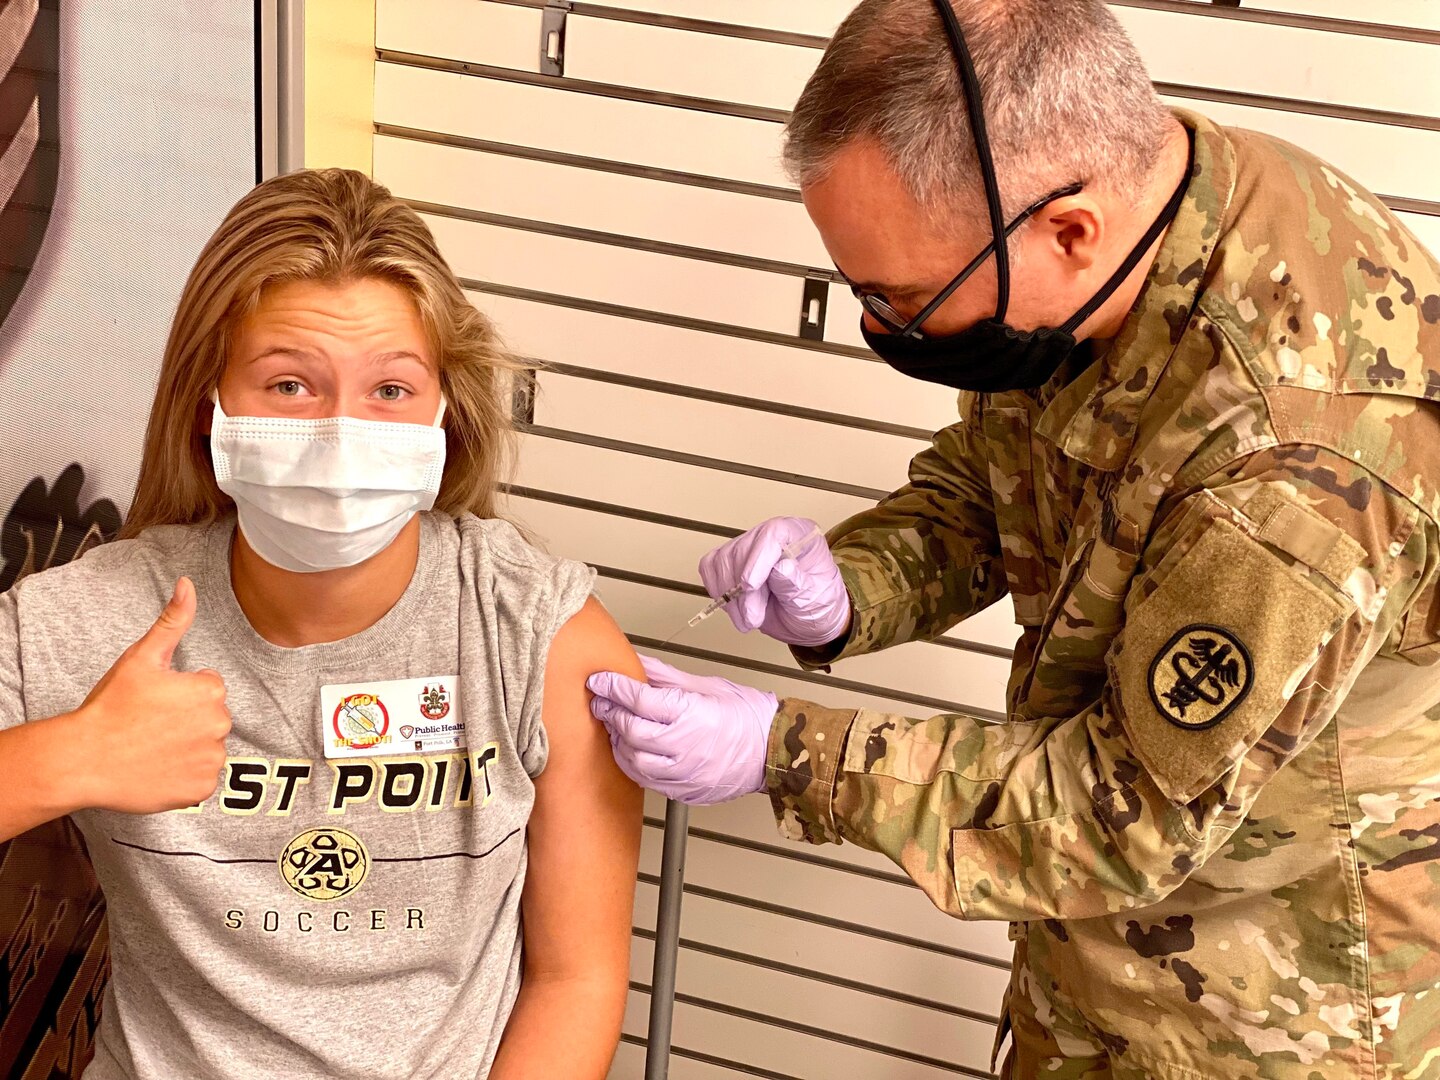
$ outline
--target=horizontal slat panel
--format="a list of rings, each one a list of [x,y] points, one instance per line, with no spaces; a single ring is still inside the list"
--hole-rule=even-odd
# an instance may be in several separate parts
[[[1362,5],[1350,0],[1243,0],[1246,12],[1305,15],[1338,20],[1352,20],[1377,24],[1440,30],[1440,7],[1431,0],[1367,0]],[[790,0],[782,5],[769,0],[727,0],[724,9],[706,12],[703,18],[786,32],[828,37],[854,6],[853,0]],[[586,0],[585,6],[623,9],[682,17],[697,17],[694,0]],[[1201,12],[1215,10],[1214,0],[1187,0]]]
[[[734,905],[708,896],[690,894],[683,897],[681,938],[704,945],[777,960],[827,977],[862,982],[883,993],[936,1001],[984,1016],[998,1016],[1009,977],[1008,971],[940,952],[877,939],[835,927]],[[654,930],[653,910],[658,898],[658,887],[642,882],[637,887],[637,906],[646,904],[651,915],[635,924]],[[840,888],[847,879],[836,875],[829,887]],[[1008,955],[1008,942],[1004,942],[999,955]]]
[[[723,23],[793,33],[829,36],[856,4],[853,0],[786,0],[782,4],[772,0],[725,0],[724,6],[708,5],[701,13],[693,0],[588,0],[586,6],[593,8],[609,8],[691,18],[702,18]]]
[[[803,1026],[819,1033],[835,1033],[836,1040],[920,1050],[926,1056],[956,1063],[972,1072],[986,1072],[995,1023],[974,1016],[997,1013],[1008,975],[1004,971],[815,924],[734,906],[702,896],[686,896],[682,909],[681,945],[675,990],[683,998],[679,1008],[701,1008],[703,1011],[737,1010],[767,1018],[771,1023],[749,1021],[764,1040],[769,1032]],[[649,986],[653,974],[654,942],[638,934],[631,942],[630,980]],[[731,1071],[680,1053],[671,1060],[671,1077],[724,1077]],[[648,1027],[649,995],[632,992],[625,1029],[628,1034],[643,1037]],[[869,990],[850,985],[855,980],[842,970],[876,976],[898,975],[902,983],[920,992],[877,984]],[[636,910],[653,912],[659,888],[642,882],[636,886]],[[644,1049],[617,1053],[617,1063],[640,1063],[643,1069]],[[828,966],[794,971],[812,954]],[[654,931],[654,918],[637,918],[636,925]],[[715,1009],[685,1004],[686,997],[714,1005]],[[748,1053],[735,1056],[755,1065],[755,1057]],[[924,970],[929,977],[923,982],[915,977]],[[779,971],[772,958],[790,970]],[[627,1075],[612,1069],[612,1078]],[[955,1006],[971,1015],[950,1011]]]
[[[377,65],[377,121],[387,123],[686,171],[726,179],[785,185],[778,161],[779,125],[762,121],[707,114],[386,64]],[[1226,103],[1167,98],[1170,104],[1197,109],[1221,123],[1266,132],[1306,148],[1383,195],[1440,202],[1440,172],[1432,164],[1440,158],[1440,132]],[[604,138],[605,130],[626,130],[625,139]]]
[[[1434,257],[1440,258],[1440,216],[1402,212],[1398,216]]]
[[[617,1049],[606,1080],[643,1080],[645,1066],[645,1047],[626,1042],[622,1042]],[[716,1070],[703,1077],[695,1076],[693,1080],[743,1080],[743,1074],[737,1073],[727,1070]],[[677,1080],[681,1080],[681,1075],[678,1070],[672,1070],[670,1076]]]
[[[471,292],[472,301],[495,320],[508,345],[520,353],[542,360],[699,388],[737,396],[763,398],[779,405],[851,415],[933,431],[957,422],[955,391],[901,376],[877,362],[553,306],[531,301]],[[884,486],[899,486],[899,477]]]
[[[802,516],[818,521],[839,521],[872,504],[867,500],[848,495],[716,470],[698,470],[692,466],[604,448],[582,445],[534,435],[524,437],[516,476],[521,485],[621,505],[743,529],[772,516]]]
[[[663,647],[645,647],[641,650],[683,671],[726,678],[738,683],[773,693],[778,697],[808,701],[828,707],[852,709],[866,708],[903,715],[917,710],[914,705],[883,696],[885,691],[867,693],[825,685],[823,681],[803,681],[799,678],[760,671],[711,659],[701,659],[673,650],[684,648],[684,641],[677,641],[674,649]]]
[[[752,1056],[735,1046],[722,1049],[720,1053],[692,1049],[675,1041],[667,1074],[670,1080],[729,1080],[733,1077],[752,1078],[756,1076],[783,1077],[788,1080],[805,1080],[800,1076],[773,1071],[758,1074],[746,1060],[735,1061],[736,1057],[744,1059]],[[632,989],[628,994],[622,1027],[623,1036],[641,1040],[647,1025],[650,1000],[648,993]],[[636,1047],[632,1058],[639,1071],[622,1073],[616,1071],[622,1056],[618,1052],[608,1080],[643,1080],[644,1051]],[[682,1003],[674,1009],[676,1019],[685,1014],[689,1025],[707,1025],[706,1011]],[[765,1025],[751,1022],[748,1026],[754,1029],[750,1037],[756,1039],[764,1037]],[[723,1067],[721,1062],[733,1062],[734,1070]],[[626,1048],[623,1040],[621,1050]],[[694,1019],[688,1019],[694,1013]]]
[[[1004,659],[967,653],[934,644],[920,642],[898,646],[877,654],[849,658],[833,665],[834,677],[962,706],[1002,712],[1010,664]],[[706,604],[703,599],[620,580],[604,580],[596,587],[600,597],[622,628],[630,633],[657,640],[667,640]],[[676,644],[788,668],[795,666],[787,647],[760,634],[739,635],[724,616],[718,615],[693,628],[687,628],[674,639]],[[919,702],[906,708],[910,715],[924,714],[928,706]],[[941,711],[938,704],[928,707],[929,712]]]
[[[792,1031],[705,1009],[682,1002],[674,1009],[674,1043],[719,1059],[743,1059],[744,1063],[772,1074],[808,1080],[818,1075],[873,1080],[952,1080],[968,1074],[911,1061],[818,1037],[799,1031]],[[627,1012],[626,1032],[643,1021],[648,1005],[636,1001]],[[823,1063],[824,1073],[815,1073],[816,1063]]]
[[[1015,620],[1015,612],[1011,600],[1006,596],[960,624],[943,636],[959,640],[980,642],[1007,649],[1014,649],[1021,632]]]
[[[904,478],[911,458],[928,444],[919,440],[860,430],[848,430],[834,425],[546,372],[540,374],[534,421],[540,425],[642,443],[650,447],[729,460],[800,475],[829,478],[884,490]]]
[[[802,279],[715,263],[428,214],[422,214],[448,261],[458,276],[565,295],[779,333],[797,333],[803,288]]]
[[[774,122],[707,113],[446,72],[382,62],[376,66],[376,122],[760,184],[785,185],[776,147],[778,127]]]
[[[629,961],[629,976],[632,981],[647,984],[651,983],[654,960],[654,944],[648,937],[640,935],[632,935],[632,940]],[[637,881],[635,901],[636,913],[633,925],[653,928],[655,921],[653,911],[646,917],[640,916],[639,905],[648,900],[652,907],[658,900],[658,888]]]
[[[743,1072],[689,1059],[681,1056],[672,1056],[667,1076],[669,1080],[754,1080],[754,1072]],[[645,1075],[645,1047],[629,1042],[622,1042],[618,1048],[607,1080],[642,1080]],[[641,994],[641,1016],[648,1008],[648,999]]]
[[[841,874],[856,874],[908,888],[916,887],[902,871],[882,855],[853,843],[813,845],[792,841],[784,837],[776,822],[771,801],[765,796],[736,799],[713,806],[691,807],[688,816],[690,833],[713,842],[726,842],[761,859],[804,862],[828,866]],[[656,823],[665,820],[667,801],[663,795],[647,790],[644,794],[645,827],[664,831]],[[996,946],[1002,953],[1009,948],[1003,926],[994,924]],[[659,874],[659,866],[641,866],[642,871]],[[957,958],[955,962],[968,964],[972,961]],[[974,924],[983,928],[992,924]]]
[[[676,981],[677,993],[746,1012],[765,1015],[783,1026],[802,1026],[876,1044],[921,1048],[929,1056],[985,1071],[996,1024],[973,1014],[995,1015],[1000,999],[974,1000],[979,986],[970,980],[978,973],[989,973],[980,983],[990,989],[1009,976],[995,969],[950,958],[949,982],[929,984],[921,995],[895,994],[880,987],[857,986],[853,976],[828,977],[825,972],[804,970],[788,956],[796,951],[792,943],[757,952],[757,939],[749,936],[734,948],[696,937],[697,922],[720,911],[722,925],[734,926],[736,909],[704,897],[686,897],[682,910],[681,944]],[[833,935],[834,930],[763,912],[747,912],[748,919],[794,936],[817,930]],[[636,935],[631,954],[631,980],[650,983],[654,951],[651,939]],[[893,966],[896,960],[913,959],[918,951],[888,944],[881,955]],[[658,899],[658,888],[642,882],[637,887],[637,904]],[[847,934],[846,949],[867,939]],[[961,1015],[945,1007],[958,1005],[972,1015]],[[687,910],[692,902],[703,906],[698,913]],[[868,975],[865,969],[852,966],[851,972]],[[786,966],[781,971],[771,958]]]
[[[1354,21],[1382,26],[1409,27],[1440,31],[1440,6],[1432,0],[1367,0],[1363,3],[1357,3],[1353,0],[1245,0],[1244,8],[1255,12],[1309,16],[1328,19]],[[1215,0],[1187,0],[1198,7],[1210,7]]]
[[[566,75],[577,79],[622,85],[713,100],[789,110],[794,105],[821,56],[817,49],[578,16],[570,18],[567,31]]]
[[[511,496],[505,500],[505,514],[522,525],[544,549],[558,556],[584,560],[599,565],[685,583],[698,584],[698,559],[724,541],[721,537],[646,521],[639,521],[530,498]]]
[[[1440,201],[1440,172],[1433,165],[1440,157],[1440,132],[1176,97],[1170,103],[1200,110],[1219,120],[1275,134],[1317,153],[1383,194]],[[1228,52],[1250,49],[1246,35],[1297,34],[1304,38],[1290,44],[1299,49],[1311,38],[1339,56],[1349,56],[1348,49],[1400,50],[1383,61],[1384,79],[1357,79],[1354,57],[1326,69],[1337,81],[1336,90],[1374,83],[1398,87],[1387,101],[1392,105],[1408,100],[1412,111],[1440,111],[1440,49],[1415,43],[1375,40],[1132,9],[1121,9],[1151,41],[1151,50],[1169,56],[1205,56],[1197,70],[1222,71],[1213,65],[1214,51],[1169,49],[1178,25],[1204,35],[1240,35],[1235,39],[1217,37]],[[691,62],[676,69],[699,72],[690,79],[733,77],[737,96],[749,85],[742,72],[706,64],[704,57],[716,37],[659,28],[618,24],[623,31],[636,35],[669,35],[664,39],[635,44],[632,51],[617,43],[596,62],[616,64],[607,77],[654,89],[665,89],[664,81],[676,61],[669,55],[666,69],[647,78],[642,59],[663,44],[670,54],[688,51]],[[1291,77],[1289,65],[1276,66],[1268,61],[1236,65],[1234,72],[1265,71],[1282,80]],[[764,42],[727,43],[727,49],[743,46],[755,48]],[[1291,97],[1307,97],[1291,84]],[[812,51],[789,46],[798,56]],[[1222,83],[1218,89],[1232,90],[1238,87]],[[1157,78],[1167,78],[1164,70],[1155,72]],[[1226,83],[1233,68],[1225,66]]]
[[[817,859],[840,864],[866,876],[887,878],[908,888],[915,887],[900,869],[884,856],[851,843],[818,845],[798,844],[784,839],[779,832],[768,798],[735,800],[714,806],[692,808],[689,817],[690,829],[731,837],[737,844],[769,852],[777,850],[801,861]],[[1010,948],[1006,926],[1000,923],[983,922],[970,924],[982,938],[988,933],[991,944],[985,951],[987,955],[1008,956]],[[665,816],[665,800],[658,793],[646,792],[646,814],[658,820]]]
[[[677,977],[677,992],[772,1018],[783,1029],[797,1026],[834,1032],[846,1038],[884,1046],[915,1049],[927,1057],[986,1072],[995,1027],[900,1001],[889,1000],[831,984],[695,951],[680,953]]]
[[[863,310],[847,284],[832,284],[829,288],[829,294],[825,332],[826,340],[836,344],[847,345],[868,349],[860,328]]]
[[[1433,115],[1440,113],[1440,69],[1433,46],[1415,42],[1366,37],[1294,27],[1118,6],[1112,9],[1141,52],[1153,78],[1161,82],[1387,111]]]
[[[645,1038],[648,1028],[649,994],[631,990],[627,996],[626,1007],[622,1029],[625,1034]],[[640,947],[638,941],[633,943],[632,948]]]
[[[481,64],[539,72],[539,53],[542,13],[537,9],[469,0],[426,0],[422,4],[410,0],[375,0],[376,47],[380,49],[459,59]]]
[[[1194,102],[1166,97],[1168,103],[1196,109],[1221,124],[1264,132],[1292,143],[1320,157],[1356,179],[1367,188],[1382,195],[1440,201],[1440,170],[1434,167],[1440,159],[1440,132],[1215,102]]]
[[[624,571],[698,585],[698,564],[701,557],[724,541],[724,537],[535,499],[512,497],[507,500],[509,511],[553,553]],[[979,642],[994,648],[1012,648],[1018,635],[1009,603],[1003,600],[988,611],[964,623],[945,636],[951,640]]]
[[[1366,37],[1132,7],[1116,7],[1114,11],[1139,48],[1153,79],[1164,83],[1404,113],[1434,114],[1440,107],[1440,65],[1435,62],[1434,47],[1422,43]],[[792,107],[821,56],[817,49],[651,26],[572,16],[567,42],[566,73],[575,78],[784,110]],[[1290,63],[1275,64],[1275,56],[1291,57]]]
[[[751,852],[693,835],[688,839],[685,877],[687,884],[877,931],[881,940],[888,933],[935,947],[947,948],[990,960],[986,965],[999,972],[1008,968],[1012,951],[1003,928],[996,924],[972,923],[952,918],[937,910],[922,891],[897,884],[850,875],[839,876],[828,868]],[[646,828],[642,837],[641,870],[657,875],[663,837],[658,829]]]
[[[375,141],[374,176],[404,198],[682,245],[821,268],[831,263],[801,204],[494,154],[380,135]]]

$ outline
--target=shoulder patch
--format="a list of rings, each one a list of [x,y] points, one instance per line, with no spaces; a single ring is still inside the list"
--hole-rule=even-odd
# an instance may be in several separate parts
[[[1110,663],[1121,718],[1136,754],[1165,797],[1180,805],[1192,801],[1243,757],[1280,715],[1297,684],[1354,607],[1348,600],[1315,584],[1312,573],[1292,564],[1226,519],[1218,518],[1199,524],[1199,538],[1152,593],[1129,610]]]
[[[1253,683],[1253,664],[1249,651],[1238,636],[1220,627],[1196,623],[1176,633],[1156,655],[1150,666],[1149,686],[1151,699],[1159,713],[1175,727],[1197,731],[1207,730],[1223,722],[1245,699]]]

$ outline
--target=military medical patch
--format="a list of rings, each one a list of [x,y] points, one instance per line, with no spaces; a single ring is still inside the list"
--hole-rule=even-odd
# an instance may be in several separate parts
[[[1303,566],[1288,564],[1266,543],[1249,536],[1227,519],[1210,519],[1197,523],[1195,541],[1153,592],[1130,610],[1110,662],[1120,715],[1137,756],[1166,797],[1183,805],[1217,780],[1255,744],[1280,714],[1292,689],[1352,608],[1338,592],[1320,588]]]
[[[1248,696],[1253,680],[1253,666],[1249,652],[1239,638],[1221,627],[1200,624],[1187,627],[1175,635],[1155,657],[1150,668],[1150,694],[1157,710],[1171,723],[1181,728],[1202,731],[1220,724]]]

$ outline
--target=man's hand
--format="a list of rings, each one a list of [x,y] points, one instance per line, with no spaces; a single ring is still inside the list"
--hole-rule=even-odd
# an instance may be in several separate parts
[[[715,600],[738,585],[745,591],[725,608],[737,629],[744,633],[759,629],[768,636],[790,645],[823,646],[841,637],[849,629],[852,603],[823,536],[815,537],[789,559],[783,550],[818,529],[814,522],[798,518],[775,518],[763,523],[702,557],[699,572],[709,594]]]
[[[688,675],[650,657],[641,657],[650,685],[608,671],[591,676],[586,684],[595,696],[590,710],[607,728],[618,765],[632,780],[671,799],[693,805],[710,805],[766,790],[765,770],[770,729],[778,708],[776,696],[719,678]]]
[[[154,813],[196,805],[214,792],[226,758],[226,739],[231,727],[223,678],[215,671],[179,672],[172,670],[173,653],[195,619],[196,591],[189,579],[181,577],[169,602],[151,629],[121,655],[72,717],[87,743],[85,759],[94,763],[82,782],[80,797],[84,806],[140,814]]]

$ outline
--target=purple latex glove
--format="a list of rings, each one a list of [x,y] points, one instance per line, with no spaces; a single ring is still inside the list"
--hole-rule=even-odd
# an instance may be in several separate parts
[[[794,559],[785,556],[784,549],[818,528],[814,522],[799,518],[776,518],[767,521],[702,557],[699,574],[711,598],[717,599],[740,583],[746,591],[724,608],[742,634],[756,629],[788,645],[823,646],[841,637],[849,627],[852,603],[822,533],[802,547]]]
[[[745,687],[721,678],[689,675],[652,658],[641,657],[650,686],[618,673],[598,672],[586,681],[593,695],[592,713],[607,729],[618,766],[630,779],[671,799],[692,805],[710,805],[766,790],[765,771],[770,731],[779,703],[773,694]]]

